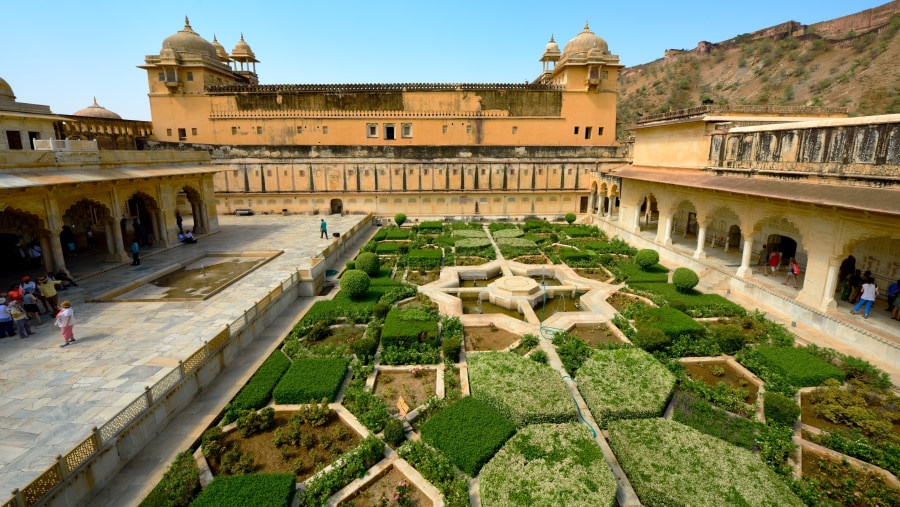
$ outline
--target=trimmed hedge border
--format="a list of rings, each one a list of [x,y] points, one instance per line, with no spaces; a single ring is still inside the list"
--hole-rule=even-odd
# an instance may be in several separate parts
[[[841,382],[845,381],[845,373],[838,368],[820,359],[801,348],[795,347],[759,347],[750,352],[766,366],[784,377],[792,384],[799,387],[812,387],[821,385],[828,379],[833,378]]]
[[[292,474],[247,474],[245,475],[221,476],[215,478],[191,504],[191,507],[241,507],[251,505],[255,507],[289,507],[292,503],[296,488],[296,477]]]
[[[349,361],[343,358],[307,358],[296,360],[275,388],[273,395],[276,404],[303,404],[318,401],[325,397],[329,402],[333,402],[344,379]]]
[[[224,420],[226,424],[236,420],[239,411],[251,409],[255,410],[265,407],[272,397],[272,392],[284,374],[291,366],[291,362],[279,348],[271,354],[253,375],[247,383],[228,405],[226,409]]]
[[[442,452],[458,467],[472,477],[476,476],[481,469],[516,431],[515,425],[486,403],[469,396],[462,398],[439,413],[425,423],[421,429],[421,436],[424,441]]]

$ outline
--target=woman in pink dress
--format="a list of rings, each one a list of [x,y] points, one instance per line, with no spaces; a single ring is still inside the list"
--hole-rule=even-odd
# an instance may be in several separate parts
[[[61,309],[56,318],[56,325],[61,328],[61,333],[65,343],[59,347],[65,347],[76,342],[74,335],[74,323],[75,325],[74,313],[71,307],[70,301],[63,301],[60,305]]]

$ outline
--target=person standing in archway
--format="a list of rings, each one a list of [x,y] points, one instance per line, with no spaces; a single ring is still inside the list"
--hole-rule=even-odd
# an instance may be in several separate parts
[[[769,255],[769,260],[768,265],[772,275],[774,277],[778,267],[780,263],[780,257],[777,249],[773,248]],[[768,276],[768,273],[765,275]]]
[[[179,211],[176,210],[175,215],[176,224],[178,229],[180,233],[184,234],[183,225],[183,219]]]

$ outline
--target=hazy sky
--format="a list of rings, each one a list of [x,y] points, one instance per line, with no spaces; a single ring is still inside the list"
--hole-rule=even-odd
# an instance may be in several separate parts
[[[111,1],[81,2],[46,0],[39,2],[7,1],[0,14],[0,47],[6,48],[0,63],[0,76],[10,83],[19,102],[50,105],[54,113],[69,114],[91,104],[95,95],[99,104],[129,119],[150,120],[146,71],[135,67],[144,63],[144,56],[159,53],[163,39],[182,29],[187,14],[194,30],[209,41],[215,35],[230,53],[242,33],[260,61],[256,69],[262,84],[299,83],[364,83],[439,82],[518,83],[533,80],[541,71],[540,57],[552,33],[561,48],[589,22],[592,31],[604,38],[626,67],[659,59],[667,48],[694,48],[699,40],[719,41],[789,20],[810,24],[883,4],[886,0],[756,0],[752,2],[666,1],[494,1],[486,0],[365,2],[353,0],[338,1],[194,0],[141,2]]]

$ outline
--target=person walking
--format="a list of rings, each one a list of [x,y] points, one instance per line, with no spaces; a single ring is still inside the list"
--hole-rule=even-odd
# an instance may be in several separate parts
[[[769,254],[769,258],[768,265],[773,277],[774,277],[778,266],[780,263],[780,258],[777,250],[773,249]],[[768,273],[765,274],[768,276]]]
[[[140,265],[139,246],[137,238],[136,237],[131,246],[131,250],[133,259],[132,266],[136,266]]]
[[[48,304],[47,306],[53,310],[49,313],[54,316],[59,312],[58,301],[59,298],[57,288],[58,287],[62,286],[63,282],[58,280],[51,280],[46,277],[39,277],[38,282],[41,291],[46,299]]]
[[[887,298],[888,306],[887,311],[891,311],[898,306],[898,298],[900,298],[900,278],[897,281],[889,286],[887,293]]]
[[[30,320],[26,311],[18,302],[14,301],[9,304],[7,308],[17,330],[19,337],[23,339],[31,335],[35,334],[31,329]]]
[[[328,237],[327,229],[327,225],[324,219],[321,219],[320,226],[320,239],[324,238],[327,239]]]
[[[0,297],[0,338],[4,338],[8,336],[12,337],[15,333],[15,330],[13,320],[8,310],[7,299]]]
[[[789,260],[786,279],[783,285],[786,285],[793,278],[793,282],[794,288],[798,288],[797,281],[797,277],[800,272],[800,267],[792,256]]]
[[[175,211],[175,218],[177,227],[180,233],[184,234],[183,225],[183,219],[179,211]]]
[[[62,302],[60,305],[62,309],[56,316],[56,325],[61,328],[61,335],[64,340],[64,344],[60,346],[62,348],[76,342],[74,335],[74,329],[75,321],[73,309],[71,307],[71,302],[67,300]]]
[[[23,302],[22,306],[29,320],[34,318],[39,326],[42,323],[40,316],[40,310],[37,298],[33,292],[26,291],[23,295]]]
[[[862,306],[865,305],[864,315],[864,319],[868,319],[871,308],[878,295],[878,288],[873,278],[868,276],[862,284],[860,299],[859,301],[851,312],[854,316]]]
[[[767,245],[763,244],[761,248],[759,257],[757,265],[762,272],[766,274],[768,256]]]

